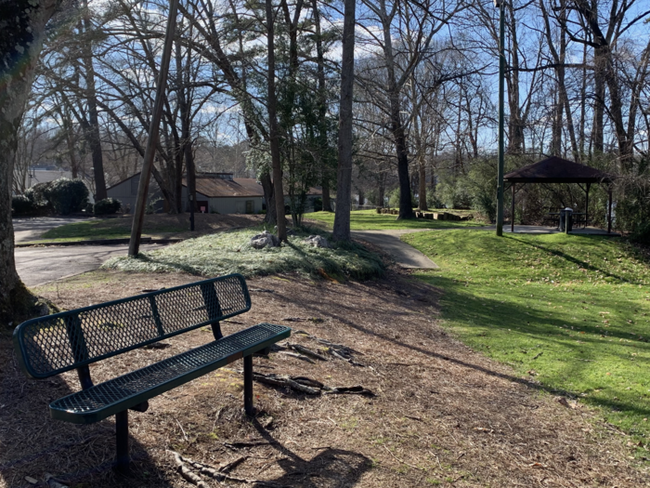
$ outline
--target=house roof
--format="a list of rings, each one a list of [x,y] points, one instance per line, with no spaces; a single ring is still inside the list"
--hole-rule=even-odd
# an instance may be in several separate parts
[[[196,191],[210,198],[225,197],[264,197],[262,185],[252,178],[240,178],[226,179],[218,177],[203,176],[197,175],[196,180]],[[186,186],[186,179],[183,179],[183,185]]]
[[[612,182],[613,176],[594,168],[557,157],[551,157],[546,159],[521,168],[505,175],[503,180],[513,183],[591,183]]]

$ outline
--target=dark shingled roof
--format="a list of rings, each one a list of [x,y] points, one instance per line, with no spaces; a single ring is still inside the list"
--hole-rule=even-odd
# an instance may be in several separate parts
[[[592,183],[611,182],[612,176],[597,169],[556,157],[549,158],[516,170],[504,176],[504,180],[511,183]]]

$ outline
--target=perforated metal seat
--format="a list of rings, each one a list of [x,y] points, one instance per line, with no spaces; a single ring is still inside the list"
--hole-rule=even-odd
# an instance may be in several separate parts
[[[117,467],[125,470],[129,462],[128,447],[128,409],[144,412],[147,408],[149,399],[241,358],[244,366],[244,409],[247,415],[253,415],[253,354],[289,336],[292,330],[288,327],[263,323],[224,337],[219,322],[248,311],[252,307],[244,276],[233,274],[38,318],[26,321],[14,330],[14,342],[20,367],[32,378],[45,378],[76,369],[83,390],[52,402],[49,409],[53,418],[79,424],[91,424],[115,414],[116,422]],[[204,326],[210,326],[215,340],[202,346],[97,385],[93,385],[89,365]]]
[[[266,323],[262,323],[205,345],[89,388],[56,400],[50,404],[50,411],[53,418],[80,424],[90,424],[137,405],[149,399],[252,353],[259,351],[290,335],[290,328]]]

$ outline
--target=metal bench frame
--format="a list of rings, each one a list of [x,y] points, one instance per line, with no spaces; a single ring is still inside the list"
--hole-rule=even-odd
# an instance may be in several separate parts
[[[14,344],[20,366],[32,378],[41,380],[76,368],[82,390],[50,403],[50,413],[53,418],[79,424],[89,424],[116,415],[117,468],[124,470],[128,467],[128,410],[147,411],[149,399],[242,358],[244,363],[244,408],[247,415],[254,415],[252,382],[253,372],[252,354],[267,350],[273,344],[290,336],[291,329],[284,326],[262,323],[223,337],[219,321],[249,311],[251,306],[250,296],[243,276],[234,274],[226,276],[171,288],[33,319],[20,324],[14,331]],[[91,380],[90,364],[208,325],[212,328],[214,340],[204,345],[96,385]]]

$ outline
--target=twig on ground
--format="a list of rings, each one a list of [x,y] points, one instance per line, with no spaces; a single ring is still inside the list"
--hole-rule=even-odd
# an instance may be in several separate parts
[[[319,360],[324,361],[328,361],[328,358],[308,348],[298,344],[288,344],[288,347],[306,356]]]
[[[315,361],[311,359],[311,358],[301,354],[285,351],[280,351],[277,353],[281,354],[299,359],[310,363],[315,364]]]

